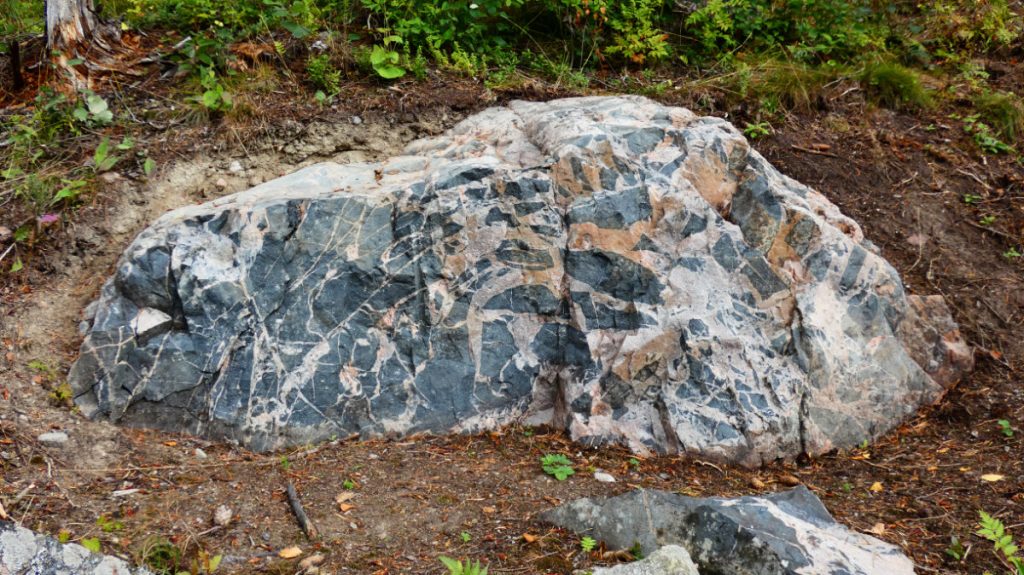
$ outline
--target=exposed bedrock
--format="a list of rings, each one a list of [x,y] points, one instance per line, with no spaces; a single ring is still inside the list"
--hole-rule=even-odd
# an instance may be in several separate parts
[[[599,97],[537,103],[517,102],[472,116],[441,137],[413,142],[403,155],[378,164],[320,164],[232,196],[168,213],[134,239],[88,314],[86,337],[70,377],[83,413],[130,425],[165,428],[236,440],[259,451],[333,436],[464,432],[520,421],[556,424],[581,442],[624,442],[637,452],[686,453],[751,465],[804,452],[814,455],[877,436],[938,397],[971,367],[971,356],[941,298],[908,296],[896,272],[863,237],[860,227],[820,194],[774,170],[730,123],[635,97]]]

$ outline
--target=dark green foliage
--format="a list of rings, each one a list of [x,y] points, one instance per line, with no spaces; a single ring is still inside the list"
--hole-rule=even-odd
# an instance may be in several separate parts
[[[1018,142],[1024,135],[1024,103],[1012,93],[1000,92],[984,92],[975,98],[974,105],[982,120],[1001,138],[1012,144]]]
[[[918,109],[928,106],[931,101],[931,96],[923,84],[918,73],[899,64],[888,62],[874,62],[866,65],[861,74],[861,84],[869,98],[883,106],[893,109]]]

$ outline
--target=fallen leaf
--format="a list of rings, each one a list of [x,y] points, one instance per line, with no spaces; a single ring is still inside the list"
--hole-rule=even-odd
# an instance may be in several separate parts
[[[750,485],[755,489],[765,489],[766,485],[763,481],[756,477],[752,477],[750,480]]]
[[[884,523],[877,523],[868,531],[875,535],[882,535],[886,532],[886,527]]]
[[[335,500],[339,505],[348,501],[354,498],[355,493],[351,491],[346,491],[336,496]]]
[[[869,488],[870,491],[875,492],[881,492],[885,489],[884,488],[881,482],[874,482]]]
[[[169,447],[173,447],[177,446],[177,442],[172,440],[170,441],[166,441],[165,440],[164,445]]]
[[[1004,476],[1000,474],[986,474],[981,476],[981,480],[988,482],[995,482],[1003,480]]]
[[[338,505],[341,512],[347,512],[355,508],[355,506],[351,504],[346,503],[342,503]]]
[[[293,546],[282,549],[278,554],[279,557],[283,559],[293,559],[303,554],[302,549],[296,546]]]
[[[496,513],[496,509],[493,507],[482,507],[482,512],[486,514],[491,514]]]
[[[534,535],[527,533],[523,533],[522,538],[528,543],[532,543],[538,540],[538,537]]]

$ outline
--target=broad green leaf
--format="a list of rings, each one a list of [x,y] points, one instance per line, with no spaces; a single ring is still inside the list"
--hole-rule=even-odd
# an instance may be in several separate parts
[[[156,162],[151,158],[147,157],[143,163],[143,171],[146,176],[149,176],[154,170],[156,166]]]
[[[203,93],[202,100],[203,105],[207,108],[211,109],[215,109],[219,103],[221,95],[215,90],[208,90]]]
[[[99,553],[101,550],[101,544],[99,538],[83,538],[81,541],[81,545],[87,549],[95,553]]]
[[[217,569],[223,558],[223,556],[218,554],[209,559],[208,573],[213,573]]]
[[[12,273],[16,273],[22,269],[23,268],[23,264],[20,258],[19,258],[14,261],[14,262],[10,269],[11,274]]]

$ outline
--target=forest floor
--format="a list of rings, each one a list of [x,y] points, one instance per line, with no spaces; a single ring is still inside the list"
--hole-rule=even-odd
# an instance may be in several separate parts
[[[873,108],[850,84],[836,83],[808,110],[790,113],[753,146],[785,173],[821,191],[861,225],[903,277],[910,292],[943,295],[976,353],[977,368],[939,403],[864,448],[751,470],[684,458],[637,459],[620,448],[583,448],[548,430],[513,427],[480,435],[337,442],[265,455],[181,434],[119,428],[80,417],[61,394],[61,385],[80,344],[78,321],[134,235],[165,211],[240,190],[314,162],[375,160],[398,152],[410,139],[441,132],[471,112],[515,98],[540,99],[571,95],[567,90],[538,83],[498,93],[466,78],[435,77],[386,87],[371,83],[348,85],[332,107],[311,106],[308,96],[280,90],[253,101],[246,122],[156,122],[139,143],[162,166],[149,180],[114,170],[68,225],[53,227],[22,274],[0,285],[0,497],[9,517],[30,528],[76,540],[99,538],[104,551],[142,561],[182,548],[189,559],[200,551],[223,557],[218,573],[296,573],[298,562],[320,552],[325,573],[443,573],[438,555],[479,559],[490,565],[490,573],[566,573],[605,563],[600,552],[583,553],[577,535],[553,529],[533,519],[538,512],[577,497],[613,495],[643,486],[698,496],[728,496],[770,492],[803,483],[815,492],[838,521],[902,547],[923,573],[1006,573],[987,542],[973,535],[980,509],[1000,518],[1020,540],[1024,530],[1024,262],[1004,254],[1024,237],[1024,169],[1009,156],[987,156],[948,118],[950,107],[912,114]],[[743,110],[715,110],[695,94],[667,89],[652,98],[741,121]],[[289,510],[284,489],[292,482],[322,537],[308,542]],[[573,460],[577,473],[563,482],[542,473],[538,458],[556,451]],[[40,445],[36,436],[49,430],[67,431],[71,441],[61,449]],[[1023,65],[1006,73],[1006,90],[1022,91]],[[161,102],[158,87],[133,89],[140,101]],[[967,557],[959,562],[944,552],[957,536]],[[215,525],[212,518],[222,504],[233,512],[227,526]],[[610,472],[618,482],[601,483],[592,478],[594,468]],[[291,546],[301,547],[301,556],[284,560],[278,553]]]

